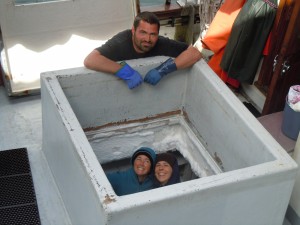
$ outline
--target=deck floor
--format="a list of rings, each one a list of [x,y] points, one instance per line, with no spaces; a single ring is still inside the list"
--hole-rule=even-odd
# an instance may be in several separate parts
[[[41,223],[44,225],[67,225],[71,223],[67,214],[55,183],[42,150],[42,128],[41,105],[41,99],[40,95],[21,97],[8,97],[4,87],[0,85],[0,115],[1,119],[0,126],[0,150],[4,150],[20,148],[27,148],[29,160],[31,168],[33,180],[39,211]]]

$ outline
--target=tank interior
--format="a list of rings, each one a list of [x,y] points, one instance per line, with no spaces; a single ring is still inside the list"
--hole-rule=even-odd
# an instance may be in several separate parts
[[[152,146],[157,153],[166,152],[171,152],[177,157],[180,168],[181,177],[181,181],[186,181],[219,173],[222,171],[221,166],[215,160],[206,150],[204,146],[191,129],[185,119],[184,116],[179,114],[174,116],[149,120],[143,122],[127,123],[120,125],[111,126],[86,132],[86,136],[94,151],[96,156],[105,172],[108,172],[127,169],[130,165],[130,158],[133,151],[142,146]]]

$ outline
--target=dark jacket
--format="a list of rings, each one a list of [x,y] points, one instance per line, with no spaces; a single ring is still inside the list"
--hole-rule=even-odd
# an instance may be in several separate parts
[[[276,16],[277,0],[248,0],[246,1],[234,22],[231,33],[224,52],[220,66],[224,71],[228,73],[228,76],[238,80],[238,81],[252,84],[260,61],[262,57],[262,53],[267,39],[269,35],[275,16]]]
[[[141,183],[140,183],[136,174],[133,168],[130,168],[129,170],[123,171],[107,174],[107,177],[111,184],[116,194],[119,196],[130,194],[143,191],[149,190],[153,188],[153,174],[151,174]]]

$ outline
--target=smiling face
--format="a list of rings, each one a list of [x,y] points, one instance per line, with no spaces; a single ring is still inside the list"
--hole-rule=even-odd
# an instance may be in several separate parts
[[[150,172],[151,166],[151,161],[148,156],[141,154],[135,158],[133,165],[134,169],[134,170],[138,177],[139,181],[143,181],[147,176]]]
[[[173,171],[171,166],[168,162],[164,161],[160,161],[156,163],[155,170],[155,176],[157,180],[162,184],[160,185],[165,185],[167,183],[171,176]]]
[[[151,24],[141,20],[138,25],[136,29],[132,26],[132,38],[134,49],[139,53],[145,53],[150,51],[155,45],[158,39],[158,37],[159,29],[157,24]]]

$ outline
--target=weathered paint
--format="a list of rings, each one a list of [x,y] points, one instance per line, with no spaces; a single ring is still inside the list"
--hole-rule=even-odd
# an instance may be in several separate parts
[[[166,77],[156,86],[144,84],[133,90],[129,90],[124,82],[111,75],[91,71],[84,68],[48,72],[42,75],[43,149],[69,215],[73,224],[104,224],[108,225],[127,224],[173,224],[240,225],[267,224],[278,225],[282,224],[295,179],[297,165],[218,77],[212,72],[204,61],[199,61],[191,69],[174,72]],[[100,164],[110,156],[115,159],[121,155],[130,155],[137,145],[147,144],[159,151],[165,151],[164,146],[171,142],[152,139],[156,132],[160,133],[158,127],[168,127],[181,138],[185,135],[189,137],[188,148],[180,149],[185,157],[190,161],[194,170],[201,172],[199,167],[201,156],[213,161],[207,165],[217,168],[221,165],[223,170],[197,179],[166,187],[153,190],[120,197],[116,196],[109,183]],[[128,142],[119,147],[107,143],[98,149],[88,141],[88,137],[92,137],[88,132],[84,134],[84,129],[99,127],[97,135],[111,137],[122,132],[129,137],[125,131],[134,130],[134,126],[140,130],[132,133],[133,145]],[[167,122],[162,118],[142,123],[139,120],[178,110],[182,112],[177,116],[184,122],[172,130],[170,121],[175,121],[174,116],[163,126],[155,126],[148,130],[139,127]],[[164,61],[163,57],[127,61],[142,74]],[[202,147],[190,149],[192,141],[198,142]],[[135,121],[136,123],[117,124],[125,121]],[[139,142],[142,134],[146,143]],[[197,152],[199,157],[189,157]],[[105,126],[112,123],[117,126]],[[189,128],[182,132],[183,127]]]

